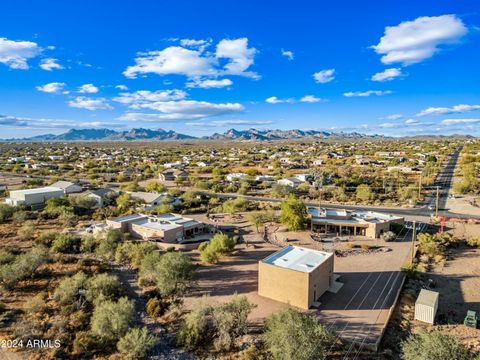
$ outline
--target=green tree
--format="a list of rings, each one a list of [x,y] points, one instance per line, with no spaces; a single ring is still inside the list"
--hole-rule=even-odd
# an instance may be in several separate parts
[[[221,256],[225,256],[231,254],[234,249],[236,242],[234,238],[231,238],[224,234],[215,234],[212,239],[208,242],[203,243],[199,248],[202,260],[207,263],[216,263]]]
[[[166,189],[165,185],[164,185],[159,182],[155,180],[151,180],[146,184],[145,189],[148,192],[156,192],[161,193],[166,191]]]
[[[141,286],[153,285],[156,281],[157,275],[157,271],[156,269],[158,264],[160,263],[161,255],[158,251],[153,251],[145,255],[141,261],[139,269],[139,279],[138,281]]]
[[[357,186],[356,191],[356,199],[361,202],[369,202],[373,200],[374,200],[375,196],[370,186],[366,184],[361,184]]]
[[[156,267],[156,283],[158,292],[164,296],[179,296],[183,295],[193,279],[194,271],[192,262],[188,256],[179,252],[167,252],[166,254],[162,255]]]
[[[82,289],[84,292],[87,288],[87,282],[88,278],[86,274],[80,271],[74,275],[66,278],[61,281],[54,291],[53,298],[58,304],[63,305],[70,305],[77,301],[80,298]]]
[[[150,334],[146,328],[135,328],[130,330],[119,340],[117,344],[117,348],[123,359],[132,360],[137,360],[144,359],[149,351],[158,341],[156,337]]]
[[[472,358],[472,356],[464,346],[457,341],[454,337],[442,334],[440,331],[434,331],[429,333],[425,332],[422,332],[417,335],[411,335],[402,345],[403,360],[453,360],[467,360]]]
[[[307,314],[301,313],[290,308],[286,309],[272,315],[267,319],[265,336],[267,345],[275,360],[311,360],[324,359],[327,355],[325,347],[332,343],[333,338],[326,328],[322,325],[313,317]]]
[[[259,227],[265,224],[265,223],[273,221],[274,217],[274,213],[267,211],[255,211],[257,212],[252,212],[248,213],[246,217],[250,224],[255,227],[257,232],[259,232]]]
[[[302,230],[306,228],[307,220],[307,211],[304,203],[296,198],[292,197],[287,200],[281,203],[281,209],[280,222],[288,228],[288,229],[293,231]]]
[[[210,339],[213,328],[211,315],[213,308],[211,307],[208,295],[195,302],[190,312],[185,317],[177,336],[177,343],[181,346],[188,350],[193,350],[198,346],[207,343]]]
[[[101,302],[95,306],[91,319],[91,332],[107,344],[111,344],[116,342],[126,334],[132,324],[134,317],[134,303],[124,296],[116,302],[108,300]]]
[[[118,295],[120,291],[120,283],[117,276],[104,273],[96,275],[89,279],[88,278],[86,298],[92,303],[99,298],[103,299],[114,300]]]

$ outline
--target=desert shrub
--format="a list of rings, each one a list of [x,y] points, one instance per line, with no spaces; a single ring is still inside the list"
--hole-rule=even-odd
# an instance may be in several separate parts
[[[156,297],[152,297],[154,298],[149,299],[146,306],[146,313],[150,316],[154,318],[162,317],[169,308],[171,303],[168,300]]]
[[[353,243],[349,242],[345,244],[346,248],[349,249],[353,249],[355,246]]]
[[[51,250],[56,253],[77,253],[79,249],[80,245],[80,239],[72,235],[68,234],[59,234],[52,243]]]
[[[362,244],[361,243],[360,248],[365,251],[369,249],[371,247],[367,244]]]
[[[237,337],[246,333],[247,329],[247,318],[251,311],[256,306],[249,302],[245,296],[241,296],[235,295],[232,300],[227,303],[217,306],[213,308],[213,323],[215,330],[214,346],[217,351],[227,351],[232,348]]]
[[[191,312],[186,315],[177,336],[177,344],[188,350],[192,350],[199,346],[208,342],[211,335],[211,331],[213,326],[211,317],[212,307],[209,303],[209,298],[205,296],[194,304]]]
[[[122,337],[126,334],[133,320],[134,314],[134,306],[133,301],[128,300],[126,297],[122,297],[116,302],[108,300],[101,302],[96,305],[91,318],[91,332],[98,337],[103,343],[110,344],[117,342]]]
[[[157,248],[154,244],[148,243],[140,243],[124,242],[118,246],[116,250],[115,257],[116,262],[121,263],[127,263],[133,268],[138,268],[141,264],[142,259],[148,254],[157,250]]]
[[[287,360],[295,359],[298,360],[307,360],[322,359],[326,357],[326,346],[332,343],[333,338],[326,328],[318,322],[316,318],[289,308],[286,309],[272,315],[267,319],[265,336],[267,345],[274,359]]]
[[[466,241],[469,246],[476,247],[480,247],[480,237],[472,237],[466,240]]]
[[[44,245],[45,246],[50,247],[55,239],[57,237],[58,233],[53,231],[44,231],[46,232],[42,232],[35,240],[35,243],[38,244]]]
[[[418,278],[421,276],[421,272],[416,264],[412,263],[408,263],[401,267],[402,272],[404,272],[407,277],[407,278],[414,279]]]
[[[72,305],[76,303],[83,296],[81,290],[86,290],[87,286],[88,278],[86,274],[80,271],[74,275],[66,278],[61,281],[55,290],[53,295],[53,299],[59,304],[64,306],[68,305]]]
[[[83,253],[92,253],[94,252],[97,245],[97,239],[92,235],[86,235],[81,238],[80,243],[80,251]]]
[[[35,231],[34,225],[30,222],[27,222],[18,230],[17,235],[21,238],[19,239],[27,241],[33,239]]]
[[[389,232],[382,233],[380,236],[381,240],[385,241],[386,242],[390,242],[395,240],[397,235],[396,234],[396,233],[392,231],[387,231]]]
[[[47,308],[45,298],[45,294],[43,293],[39,293],[25,302],[23,307],[24,311],[28,314],[42,314],[46,309]]]
[[[228,237],[227,235],[221,234],[216,234],[210,241],[202,244],[199,248],[202,260],[207,263],[213,263],[217,262],[220,257],[231,254],[235,246],[236,242],[233,238]]]
[[[13,254],[9,251],[4,249],[0,249],[0,265],[2,265],[10,263],[15,259],[15,255]]]
[[[16,208],[7,204],[3,203],[0,203],[0,223],[4,223],[12,219],[13,214],[15,213]]]
[[[80,331],[76,333],[75,338],[73,342],[73,354],[84,357],[84,356],[92,354],[99,350],[101,346],[98,337],[94,334],[88,331]]]
[[[454,337],[442,334],[440,331],[434,331],[429,333],[426,332],[422,332],[417,335],[410,335],[408,339],[402,344],[403,359],[408,360],[429,360],[433,359],[438,360],[467,360],[472,358],[467,349],[454,338]]]
[[[147,328],[135,328],[130,330],[119,340],[117,344],[117,348],[123,359],[132,360],[144,359],[149,351],[158,341],[156,337],[152,335],[148,332]]]
[[[116,250],[119,244],[123,241],[124,237],[123,233],[119,230],[115,229],[108,229],[103,239],[99,239],[98,243],[99,243],[96,249],[96,254],[101,257],[111,260],[114,259]]]
[[[89,279],[87,283],[87,290],[86,297],[88,301],[93,302],[100,297],[104,299],[112,300],[119,296],[120,288],[120,284],[117,276],[113,275],[105,274],[98,274]]]
[[[48,262],[50,258],[49,252],[45,247],[39,246],[34,246],[29,252],[16,256],[13,262],[0,266],[0,284],[8,288],[13,287],[17,282],[33,275],[38,268]]]
[[[156,281],[156,273],[157,275],[156,268],[160,261],[161,255],[159,252],[155,251],[147,254],[145,256],[142,260],[139,269],[139,284],[142,286],[154,285]]]

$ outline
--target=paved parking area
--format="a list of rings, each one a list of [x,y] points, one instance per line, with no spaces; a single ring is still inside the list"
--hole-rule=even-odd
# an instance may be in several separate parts
[[[324,323],[328,328],[336,333],[339,338],[362,347],[371,346],[378,342],[389,319],[389,313],[394,305],[397,295],[401,288],[404,278],[401,268],[410,258],[411,250],[411,229],[401,234],[395,242],[383,244],[392,251],[335,258],[335,273],[341,275],[339,280],[345,284],[337,294],[327,292],[320,298],[321,306],[316,313],[320,321]]]

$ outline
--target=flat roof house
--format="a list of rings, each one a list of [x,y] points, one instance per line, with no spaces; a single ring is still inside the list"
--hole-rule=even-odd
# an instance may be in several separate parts
[[[48,187],[35,188],[31,189],[17,190],[10,191],[9,196],[5,201],[8,204],[14,206],[22,204],[30,206],[41,205],[45,204],[48,199],[55,198],[59,198],[64,196],[64,190],[57,187],[50,186]]]
[[[278,301],[292,305],[302,309],[309,309],[330,287],[333,281],[333,272],[334,258],[333,253],[329,253],[296,246],[288,246],[267,257],[259,262],[258,277],[258,291],[259,295]]]
[[[392,215],[369,211],[359,210],[352,210],[316,208],[311,207],[307,209],[312,231],[326,235],[331,234],[358,236],[364,236],[372,238],[379,238],[381,234],[391,230],[394,223],[403,224],[405,218]]]
[[[130,233],[132,236],[146,240],[163,242],[168,243],[183,243],[194,242],[204,237],[206,241],[210,236],[202,236],[210,233],[208,227],[203,223],[193,219],[187,218],[172,213],[162,214],[163,215],[152,216],[141,214],[136,214],[107,220],[107,226],[121,230],[121,231]]]

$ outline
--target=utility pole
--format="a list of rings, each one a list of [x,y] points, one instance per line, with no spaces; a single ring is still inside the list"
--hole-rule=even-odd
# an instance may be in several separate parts
[[[439,186],[437,186],[436,191],[436,213],[435,217],[438,218],[439,202]]]
[[[419,182],[418,193],[418,199],[420,202],[421,197],[422,181],[422,174],[420,174]]]
[[[412,246],[411,258],[411,262],[413,265],[415,254],[415,250],[416,232],[416,221],[413,221],[413,225],[412,239],[412,243],[411,248]]]

